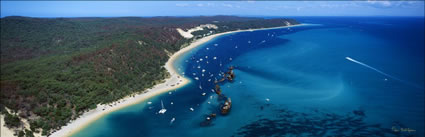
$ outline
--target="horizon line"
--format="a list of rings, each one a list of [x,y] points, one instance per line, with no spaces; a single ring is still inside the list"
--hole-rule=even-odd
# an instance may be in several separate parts
[[[409,16],[401,16],[381,15],[354,15],[350,16],[344,15],[298,15],[285,16],[273,15],[162,15],[142,16],[45,16],[29,16],[15,15],[11,15],[9,16],[4,16],[0,17],[0,18],[15,17],[37,18],[132,18],[130,17],[137,18],[145,18],[164,17],[206,17],[225,16],[245,17],[421,17],[425,17],[425,16],[413,16],[415,15]]]

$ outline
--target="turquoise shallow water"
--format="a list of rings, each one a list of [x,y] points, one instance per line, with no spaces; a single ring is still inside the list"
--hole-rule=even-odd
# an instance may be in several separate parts
[[[208,42],[179,59],[175,64],[182,74],[191,79],[191,83],[180,89],[158,96],[136,105],[112,113],[94,122],[73,136],[200,136],[204,137],[229,136],[346,136],[424,136],[424,38],[423,18],[375,17],[362,18],[328,17],[299,17],[300,22],[319,24],[300,27],[237,33],[225,35]],[[209,126],[200,126],[207,114],[214,113],[220,114],[218,108],[222,102],[211,90],[214,86],[213,81],[220,78],[219,74],[230,66],[235,66],[236,81],[220,83],[224,94],[232,99],[232,109],[228,115],[218,115]],[[388,77],[374,70],[348,60],[345,57],[351,57],[389,75]],[[163,115],[157,114],[162,99],[168,111]],[[402,128],[417,130],[411,132],[397,131]],[[147,102],[152,100],[153,104],[148,106]],[[177,120],[170,124],[172,117]],[[188,109],[193,108],[193,112]]]

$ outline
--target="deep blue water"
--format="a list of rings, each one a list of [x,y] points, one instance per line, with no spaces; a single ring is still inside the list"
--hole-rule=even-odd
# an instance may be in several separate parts
[[[94,122],[73,136],[113,137],[122,136],[194,136],[198,137],[235,136],[353,136],[424,136],[424,18],[382,17],[294,17],[302,23],[316,24],[298,27],[237,33],[221,36],[204,44],[182,57],[174,64],[185,77],[189,78],[193,81],[184,87],[161,95],[140,103],[112,113]],[[218,74],[226,71],[229,66],[235,66],[235,82],[220,83],[223,93],[232,99],[232,109],[228,115],[220,115],[218,108],[222,102],[212,90],[214,86],[213,81],[221,78]],[[209,126],[201,127],[200,124],[210,112],[219,114]],[[365,66],[350,61],[345,58],[350,57],[388,75],[387,76]],[[157,114],[162,99],[168,111],[163,115]],[[415,131],[396,131],[402,128],[408,128]],[[170,124],[172,117],[176,119],[174,123]],[[191,106],[195,111],[190,111]],[[148,105],[148,101],[154,102]]]

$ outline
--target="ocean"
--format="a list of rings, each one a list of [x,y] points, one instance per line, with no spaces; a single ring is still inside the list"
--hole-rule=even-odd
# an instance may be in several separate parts
[[[290,17],[308,25],[287,28],[241,32],[223,35],[201,45],[178,59],[174,64],[180,73],[191,80],[190,84],[152,98],[140,103],[111,113],[92,123],[74,135],[76,137],[131,137],[136,136],[151,137],[172,137],[176,136],[193,137],[243,136],[424,136],[424,17]],[[220,107],[225,99],[214,92],[214,81],[222,79],[221,73],[226,72],[230,66],[234,67],[235,79],[231,82],[227,81],[219,83],[223,95],[232,99],[232,108],[227,115],[220,114]],[[157,114],[161,107],[161,99],[167,111],[165,114]],[[212,113],[218,114],[209,123],[204,121]]]

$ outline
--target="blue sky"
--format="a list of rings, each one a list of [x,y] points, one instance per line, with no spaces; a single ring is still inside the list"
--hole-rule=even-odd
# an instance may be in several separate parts
[[[10,16],[50,17],[107,17],[130,16],[186,16],[209,15],[239,15],[244,16],[248,15],[261,16],[424,16],[424,1],[224,1],[220,2],[216,1],[160,1],[156,2],[152,1],[94,1],[90,2],[82,1],[1,1],[1,17]]]

